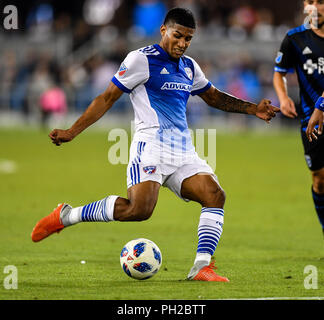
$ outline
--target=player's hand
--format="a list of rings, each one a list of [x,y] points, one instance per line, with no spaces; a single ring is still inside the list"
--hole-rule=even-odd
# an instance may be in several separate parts
[[[296,111],[295,105],[292,99],[288,97],[283,101],[281,102],[280,107],[281,113],[287,117],[292,118],[296,118],[298,115]]]
[[[69,130],[68,130],[55,129],[50,132],[49,136],[51,139],[53,144],[59,146],[63,143],[71,141],[74,137]]]
[[[277,112],[280,112],[280,109],[277,107],[271,105],[271,101],[266,99],[263,99],[257,106],[256,114],[255,115],[259,118],[269,123],[271,120],[271,119],[275,117]]]
[[[306,135],[309,141],[312,142],[312,139],[318,140],[318,135],[321,135],[323,131],[324,112],[316,108],[315,109],[308,123],[308,125],[306,131]],[[318,125],[318,129],[314,128]]]

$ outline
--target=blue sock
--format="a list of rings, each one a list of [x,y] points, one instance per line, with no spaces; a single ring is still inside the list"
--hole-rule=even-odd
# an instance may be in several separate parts
[[[100,221],[105,222],[113,221],[114,219],[113,215],[114,211],[115,202],[119,196],[111,195],[101,200],[93,202],[84,206],[77,207],[71,209],[69,213],[62,217],[62,222],[64,226],[67,226],[82,222]]]
[[[198,229],[198,245],[196,258],[195,262],[201,260],[205,260],[209,262],[212,255],[214,254],[223,230],[224,214],[224,210],[221,208],[202,207],[200,219]]]
[[[94,202],[87,205],[83,206],[81,213],[81,218],[83,222],[88,221],[109,221],[106,211],[106,197],[105,199],[97,201]]]
[[[324,232],[324,194],[318,194],[312,189],[312,194],[316,211],[318,216],[318,218]]]

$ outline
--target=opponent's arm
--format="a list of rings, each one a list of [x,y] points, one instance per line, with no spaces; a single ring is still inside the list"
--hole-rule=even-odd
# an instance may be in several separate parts
[[[120,97],[122,95],[123,91],[119,89],[116,85],[111,82],[105,92],[100,95],[94,99],[86,110],[74,124],[70,128],[66,130],[59,129],[55,129],[48,135],[52,140],[52,142],[58,146],[65,142],[69,142],[73,139],[84,130],[90,126],[102,117],[113,105]]]
[[[308,123],[308,125],[306,131],[306,135],[309,141],[312,142],[312,137],[316,140],[318,139],[318,135],[321,135],[323,131],[324,111],[324,91],[322,95],[319,99],[318,99],[315,105],[315,108],[311,117]],[[318,129],[314,128],[318,125]]]
[[[254,115],[263,120],[269,122],[276,114],[280,109],[271,105],[271,101],[264,99],[258,104],[242,100],[219,90],[212,86],[209,89],[199,95],[209,106],[228,112],[241,113],[245,114]]]
[[[280,109],[282,113],[286,116],[290,118],[294,118],[297,117],[297,114],[294,102],[293,101],[288,95],[286,73],[278,72],[274,72],[273,81],[274,88],[277,94],[278,98],[280,102]]]

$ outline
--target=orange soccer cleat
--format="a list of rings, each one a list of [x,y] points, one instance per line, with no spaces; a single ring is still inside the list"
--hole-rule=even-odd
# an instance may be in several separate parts
[[[61,220],[60,216],[62,208],[66,206],[65,204],[61,204],[49,214],[49,215],[41,219],[35,226],[33,230],[31,235],[32,241],[36,242],[40,241],[49,236],[55,232],[60,232],[64,227]]]
[[[195,276],[190,279],[190,280],[205,281],[225,282],[229,282],[229,279],[225,277],[219,276],[221,275],[216,274],[214,270],[217,269],[213,260],[208,266],[205,266],[201,268]]]

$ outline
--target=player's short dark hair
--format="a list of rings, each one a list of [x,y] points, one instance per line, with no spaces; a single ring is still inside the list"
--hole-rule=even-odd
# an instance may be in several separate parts
[[[196,28],[196,24],[195,19],[192,12],[189,9],[176,7],[168,11],[163,24],[166,25],[172,23],[176,23],[183,26],[194,29]]]

